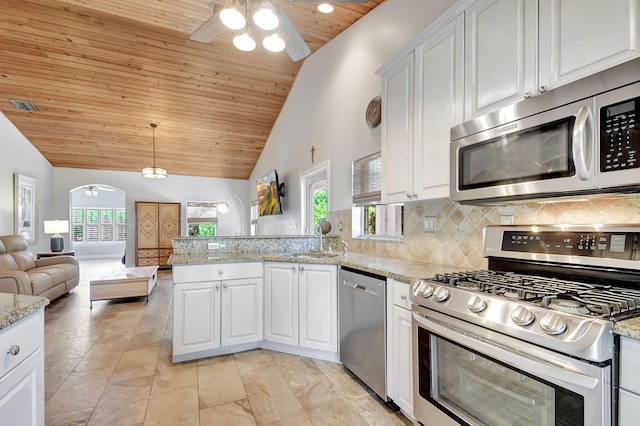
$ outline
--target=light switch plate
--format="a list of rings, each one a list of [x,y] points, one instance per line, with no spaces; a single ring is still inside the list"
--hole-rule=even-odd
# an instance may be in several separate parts
[[[209,242],[208,245],[208,249],[210,250],[219,249],[219,243]]]
[[[436,231],[436,217],[434,216],[425,216],[423,220],[423,232],[428,233],[435,233]]]

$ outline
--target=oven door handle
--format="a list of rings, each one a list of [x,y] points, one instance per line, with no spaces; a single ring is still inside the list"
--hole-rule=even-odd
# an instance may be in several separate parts
[[[466,329],[465,323],[449,318],[444,318],[447,322],[432,318],[427,318],[419,313],[413,311],[413,319],[419,326],[460,344],[477,352],[489,356],[525,371],[535,372],[535,375],[554,383],[565,383],[569,389],[581,388],[586,389],[594,389],[601,384],[596,372],[602,368],[585,363],[585,368],[592,368],[595,373],[589,374],[578,370],[568,362],[564,361],[556,354],[518,340],[487,330],[483,329],[489,337],[481,337],[471,329]],[[505,342],[498,342],[490,337],[497,337]],[[440,315],[436,312],[429,312],[435,316]],[[541,352],[537,356],[535,352]]]

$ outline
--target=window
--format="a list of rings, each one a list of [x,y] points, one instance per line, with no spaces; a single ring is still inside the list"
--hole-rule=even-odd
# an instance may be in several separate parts
[[[320,220],[328,218],[329,208],[329,185],[330,165],[328,160],[305,171],[300,176],[301,198],[301,225],[303,234],[313,235],[316,234],[315,227]]]
[[[352,212],[352,237],[357,238],[398,238],[403,237],[404,207],[400,205],[384,205],[379,204],[357,207],[353,207]]]
[[[126,209],[73,208],[72,211],[72,235],[73,241],[78,243],[93,242],[126,241]]]
[[[258,226],[259,222],[258,220],[259,216],[259,211],[258,204],[257,200],[251,201],[250,212],[251,224],[250,235],[254,236],[258,234],[259,230]]]
[[[216,203],[209,201],[187,201],[187,232],[189,236],[199,236],[204,237],[215,236],[218,221],[217,214]]]

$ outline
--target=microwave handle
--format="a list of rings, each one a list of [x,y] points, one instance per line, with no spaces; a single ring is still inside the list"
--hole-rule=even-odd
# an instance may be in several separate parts
[[[591,155],[591,148],[593,145],[593,119],[590,106],[586,105],[581,107],[576,115],[576,119],[573,131],[572,146],[574,162],[577,175],[580,180],[585,181],[590,178],[590,174],[589,170]]]

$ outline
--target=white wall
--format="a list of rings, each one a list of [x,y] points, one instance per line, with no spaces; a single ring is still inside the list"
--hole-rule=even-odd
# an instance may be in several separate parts
[[[0,235],[9,235],[14,234],[14,190],[13,177],[16,172],[37,179],[38,185],[36,228],[37,241],[29,247],[34,252],[50,250],[50,236],[43,233],[43,220],[52,219],[64,219],[69,215],[55,216],[52,206],[54,197],[53,190],[53,167],[17,129],[4,115],[0,113],[0,171]]]
[[[259,218],[260,234],[301,234],[300,226],[293,227],[293,222],[300,223],[299,194],[299,173],[312,166],[310,150],[315,146],[315,163],[330,159],[331,164],[330,211],[351,208],[351,161],[381,150],[381,128],[369,129],[365,121],[365,109],[372,98],[382,93],[382,81],[375,71],[449,8],[454,4],[455,0],[387,0],[326,45],[306,59],[270,135],[264,150],[251,176],[252,182],[270,170],[276,168],[282,181],[286,183],[286,196],[283,200],[284,215]]]

